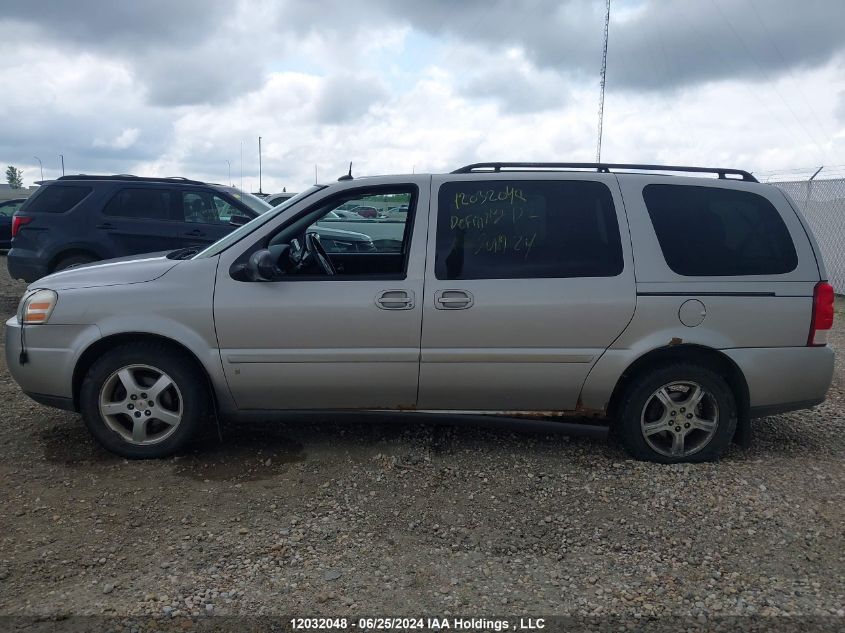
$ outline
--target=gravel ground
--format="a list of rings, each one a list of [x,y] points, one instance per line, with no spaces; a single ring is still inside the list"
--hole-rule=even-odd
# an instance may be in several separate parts
[[[435,425],[403,416],[338,421],[327,418],[226,425],[222,445],[211,432],[178,458],[154,462],[126,461],[103,451],[90,440],[77,415],[38,406],[22,394],[2,364],[0,388],[5,405],[0,426],[0,615],[66,615],[87,614],[180,616],[212,614],[405,615],[526,613],[633,616],[804,615],[842,616],[845,603],[845,548],[843,542],[845,487],[845,371],[840,360],[828,401],[816,409],[754,421],[754,445],[747,452],[734,447],[719,464],[663,466],[630,461],[618,446],[602,441],[520,430],[519,426],[493,427]],[[11,317],[24,285],[9,280],[4,260],[0,259],[0,314]],[[845,350],[845,305],[839,304],[833,345]]]

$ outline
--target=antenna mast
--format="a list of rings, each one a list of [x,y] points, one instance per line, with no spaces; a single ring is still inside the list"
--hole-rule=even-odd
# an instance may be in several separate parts
[[[611,0],[606,0],[606,9],[604,29],[604,41],[601,71],[599,110],[598,113],[598,135],[596,157],[596,163],[601,163],[601,152],[604,102],[605,98],[605,90],[606,76],[608,43],[610,11],[610,4]]]

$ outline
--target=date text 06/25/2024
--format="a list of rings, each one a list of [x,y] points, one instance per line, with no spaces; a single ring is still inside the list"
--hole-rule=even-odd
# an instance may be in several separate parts
[[[334,630],[338,631],[349,630],[373,631],[378,630],[410,630],[433,631],[451,630],[468,632],[477,631],[513,631],[541,630],[545,628],[545,620],[541,618],[532,618],[522,617],[506,619],[475,617],[468,618],[454,617],[360,617],[356,618],[302,617],[290,619],[289,623],[293,631],[324,630]]]

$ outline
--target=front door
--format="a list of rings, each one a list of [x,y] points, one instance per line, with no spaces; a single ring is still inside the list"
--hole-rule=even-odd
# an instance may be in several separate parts
[[[503,173],[484,177],[457,175],[435,176],[432,183],[432,209],[424,301],[419,400],[420,409],[479,410],[575,410],[580,389],[592,365],[629,323],[635,307],[635,287],[627,224],[614,175],[577,173],[551,174]]]
[[[235,401],[240,409],[377,409],[415,407],[417,395],[425,246],[429,204],[430,177],[415,176],[398,185],[362,186],[352,183],[342,192],[312,203],[306,208],[296,205],[283,213],[285,220],[249,244],[237,245],[222,253],[217,275],[214,312],[222,364]],[[237,281],[230,272],[257,246],[277,253],[295,239],[301,245],[307,233],[319,235],[337,274],[312,268],[290,273],[270,282]],[[409,204],[411,210],[399,244],[373,241],[367,233],[367,219],[356,223],[355,231],[323,230],[317,222],[349,202],[381,208]]]

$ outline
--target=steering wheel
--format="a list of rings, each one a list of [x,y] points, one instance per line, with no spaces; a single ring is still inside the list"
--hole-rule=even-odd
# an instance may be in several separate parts
[[[336,270],[328,255],[320,241],[319,237],[316,233],[310,232],[305,233],[305,247],[308,252],[313,254],[320,266],[326,274],[331,276],[336,275]]]

